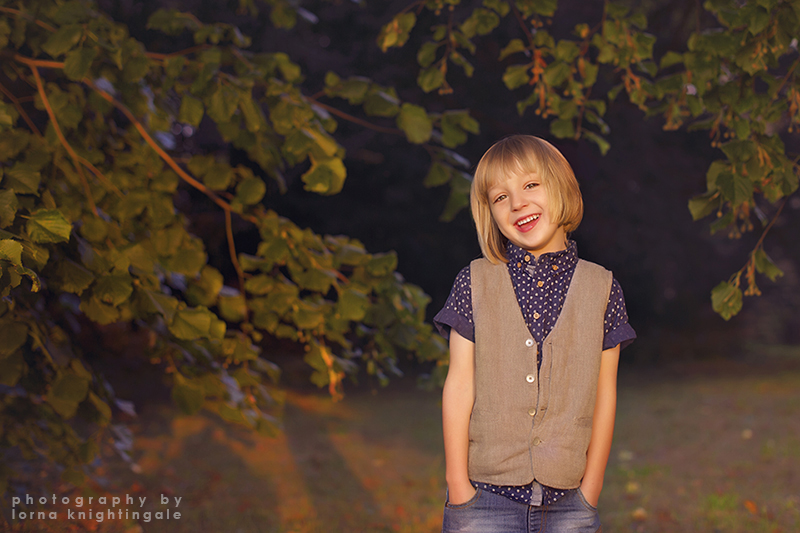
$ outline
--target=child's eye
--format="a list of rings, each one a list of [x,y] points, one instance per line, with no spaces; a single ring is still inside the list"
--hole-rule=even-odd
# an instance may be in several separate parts
[[[526,189],[531,189],[536,187],[539,186],[539,183],[533,182],[529,182],[531,183],[527,183],[525,186]]]
[[[502,200],[506,198],[506,194],[502,194],[498,196],[493,200],[493,203],[497,203]]]

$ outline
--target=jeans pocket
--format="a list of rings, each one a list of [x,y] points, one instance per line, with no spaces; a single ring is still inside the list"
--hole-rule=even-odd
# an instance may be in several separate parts
[[[597,512],[597,507],[591,505],[587,500],[584,495],[582,491],[580,488],[576,489],[580,499],[581,503],[585,506],[591,511],[593,512]]]
[[[463,509],[472,506],[480,498],[481,489],[476,488],[475,494],[467,501],[463,503],[459,504],[451,504],[449,500],[449,494],[445,504],[445,508],[454,510]]]

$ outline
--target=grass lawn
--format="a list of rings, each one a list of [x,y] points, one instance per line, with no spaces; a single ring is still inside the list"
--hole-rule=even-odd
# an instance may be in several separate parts
[[[271,439],[242,432],[206,415],[172,417],[167,407],[144,411],[136,423],[136,458],[142,474],[108,472],[120,485],[149,498],[145,509],[157,512],[161,495],[180,499],[181,520],[154,520],[131,529],[117,520],[96,525],[97,531],[194,532],[348,532],[439,532],[445,488],[439,401],[439,393],[419,390],[402,381],[376,393],[354,391],[338,404],[316,391],[295,391],[288,394],[284,433]],[[712,364],[658,374],[623,372],[620,381],[618,414],[615,439],[599,508],[606,532],[797,533],[800,529],[800,369],[739,364]],[[59,530],[52,522],[47,530]]]

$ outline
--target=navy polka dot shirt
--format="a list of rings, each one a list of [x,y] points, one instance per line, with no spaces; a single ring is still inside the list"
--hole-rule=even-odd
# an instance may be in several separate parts
[[[574,241],[569,241],[567,248],[562,251],[540,255],[538,259],[526,251],[509,242],[506,250],[507,264],[513,287],[525,321],[538,346],[538,363],[541,364],[541,344],[554,327],[563,306],[570,283],[578,261],[577,247]],[[474,342],[474,328],[472,307],[470,269],[468,265],[458,274],[450,294],[443,308],[434,318],[434,323],[445,338],[449,338],[451,328],[456,330],[461,336]],[[604,350],[618,346],[623,349],[636,338],[635,330],[629,325],[623,292],[615,278],[612,283],[604,321],[605,334],[603,345]],[[475,483],[479,488],[505,496],[517,502],[532,505],[550,505],[570,491],[541,486],[535,482],[524,486],[498,486],[482,483]]]

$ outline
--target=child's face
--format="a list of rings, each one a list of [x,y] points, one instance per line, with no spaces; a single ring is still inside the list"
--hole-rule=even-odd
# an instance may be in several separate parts
[[[488,190],[488,198],[493,218],[502,234],[515,245],[530,252],[536,257],[543,253],[557,252],[566,248],[566,235],[564,229],[553,220],[553,215],[549,208],[548,195],[539,175],[535,173],[512,174],[506,181],[500,181]]]

